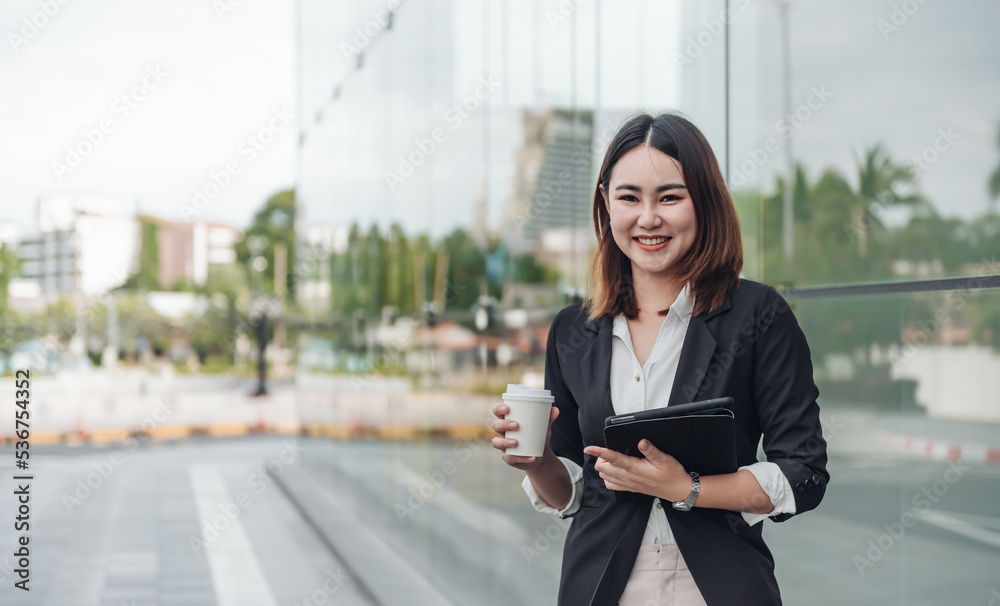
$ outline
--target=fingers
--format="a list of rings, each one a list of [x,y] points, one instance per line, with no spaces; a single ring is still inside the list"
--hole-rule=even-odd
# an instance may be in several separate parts
[[[504,452],[506,448],[513,448],[517,446],[517,440],[513,438],[498,437],[494,437],[491,441],[493,447]]]
[[[491,409],[491,411],[496,417],[501,418],[509,412],[509,407],[502,401],[500,401],[495,403]]]
[[[588,446],[584,448],[584,453],[592,455],[604,460],[614,465],[621,467],[627,467],[629,462],[630,457],[613,450],[596,446]]]
[[[516,430],[519,424],[515,421],[511,421],[501,418],[492,420],[491,427],[495,433],[501,436],[504,436],[506,431]]]

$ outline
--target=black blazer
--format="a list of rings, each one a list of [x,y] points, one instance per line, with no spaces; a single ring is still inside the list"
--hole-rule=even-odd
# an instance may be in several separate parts
[[[755,463],[761,435],[767,460],[776,463],[793,486],[797,514],[809,511],[820,503],[828,481],[826,443],[822,436],[816,388],[807,341],[785,300],[771,287],[744,279],[728,293],[724,304],[716,310],[690,319],[668,405],[726,396],[734,397],[738,465]],[[605,417],[614,414],[610,393],[610,370],[613,318],[608,314],[589,323],[579,302],[561,310],[551,324],[546,348],[545,387],[550,390],[561,413],[553,425],[550,445],[555,454],[573,460],[583,467],[582,505],[573,517],[565,542],[558,601],[559,606],[616,606],[629,578],[647,522],[653,497],[648,495],[634,503],[617,503],[594,468],[596,457],[582,453],[586,445],[605,446],[603,435]],[[663,509],[689,570],[709,606],[752,605],[780,605],[772,555],[761,537],[762,524],[748,526],[740,513],[699,507],[684,513],[669,507]],[[783,521],[791,515],[783,514],[773,519]]]

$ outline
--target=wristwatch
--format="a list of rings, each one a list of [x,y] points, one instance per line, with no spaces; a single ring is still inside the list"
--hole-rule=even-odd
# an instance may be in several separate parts
[[[693,482],[691,491],[686,500],[672,503],[673,508],[680,511],[690,511],[700,491],[700,485],[699,474],[696,472],[690,472]]]

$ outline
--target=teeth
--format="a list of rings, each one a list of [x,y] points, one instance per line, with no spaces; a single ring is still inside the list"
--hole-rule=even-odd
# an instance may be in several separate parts
[[[666,241],[668,238],[664,238],[648,239],[638,238],[639,242],[645,245],[655,245]]]

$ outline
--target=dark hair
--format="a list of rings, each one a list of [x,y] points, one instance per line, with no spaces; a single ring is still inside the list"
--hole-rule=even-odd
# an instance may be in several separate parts
[[[600,187],[608,192],[611,170],[624,154],[641,145],[647,145],[660,151],[679,162],[693,204],[696,220],[696,235],[691,247],[679,261],[681,282],[691,284],[691,292],[696,298],[693,316],[717,309],[725,301],[726,293],[738,283],[743,264],[742,240],[738,216],[713,151],[702,133],[687,118],[671,113],[655,115],[641,114],[633,117],[623,124],[610,143],[600,170],[593,203],[593,217],[597,243],[590,266],[589,279],[592,295],[583,303],[590,320],[605,314],[617,315],[621,313],[630,319],[637,318],[638,311],[633,288],[631,263],[610,234],[610,218]],[[665,315],[668,310],[660,310],[659,315]]]

